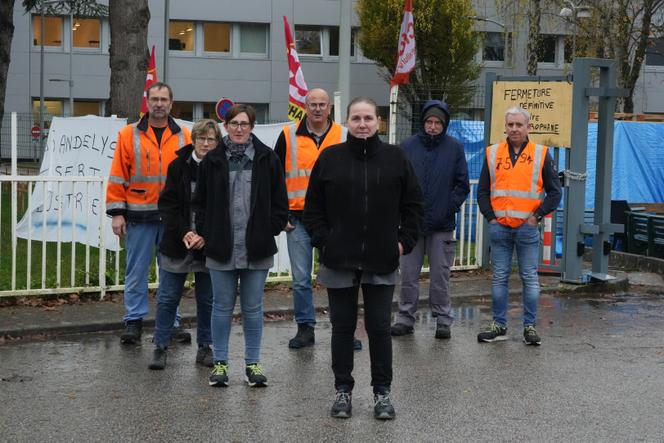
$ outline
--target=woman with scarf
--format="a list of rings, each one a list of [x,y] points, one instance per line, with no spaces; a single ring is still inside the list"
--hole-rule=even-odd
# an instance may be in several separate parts
[[[276,154],[252,133],[256,118],[255,110],[251,106],[239,104],[230,108],[226,113],[224,126],[227,132],[216,150],[210,152],[200,165],[197,191],[194,199],[197,227],[205,242],[206,265],[209,270],[213,289],[212,328],[213,354],[214,365],[208,381],[210,386],[228,386],[229,353],[228,346],[236,297],[239,288],[245,347],[245,380],[250,387],[267,387],[267,379],[260,364],[260,357],[263,323],[263,302],[264,286],[269,269],[273,266],[273,256],[278,251],[274,237],[280,233],[287,223],[288,205],[283,169]]]

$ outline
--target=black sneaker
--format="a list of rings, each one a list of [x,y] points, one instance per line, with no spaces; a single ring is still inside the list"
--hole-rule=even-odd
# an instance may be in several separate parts
[[[507,328],[499,325],[493,322],[487,327],[487,329],[477,335],[478,342],[486,342],[503,341],[507,340],[506,331],[507,333]]]
[[[268,384],[266,376],[264,375],[262,367],[258,363],[254,363],[246,366],[245,375],[245,380],[247,384],[251,387],[266,387]]]
[[[400,323],[396,322],[391,328],[391,335],[394,336],[401,336],[414,333],[413,332],[413,327]]]
[[[312,326],[302,323],[304,324],[298,324],[298,330],[295,336],[290,340],[289,339],[288,347],[292,349],[299,349],[304,347],[311,346],[315,344],[315,336],[314,329]]]
[[[375,405],[374,406],[374,418],[381,420],[390,420],[395,418],[395,411],[393,406],[391,402],[390,393],[391,392],[387,391],[383,393],[375,393],[374,396]]]
[[[336,392],[335,399],[330,412],[332,417],[337,418],[350,418],[352,414],[352,393],[344,390],[340,390]]]
[[[209,377],[209,385],[216,387],[228,387],[228,367],[227,362],[219,361],[215,362],[213,368]]]
[[[209,345],[204,345],[199,347],[196,356],[196,363],[200,364],[207,367],[212,367],[214,366],[212,350]]]
[[[530,325],[524,328],[524,343],[527,345],[531,345],[538,346],[541,344],[541,340],[534,326]]]
[[[149,369],[154,370],[161,370],[165,369],[167,357],[167,353],[166,349],[158,346],[153,350],[153,361],[148,365]]]
[[[362,342],[359,339],[355,338],[353,340],[353,349],[356,351],[361,351],[363,348]]]
[[[173,340],[177,341],[178,343],[187,344],[191,343],[192,339],[191,334],[187,331],[181,326],[173,327],[171,336]]]
[[[449,325],[441,324],[442,325],[437,325],[435,336],[436,339],[450,339],[451,337],[451,332],[450,327]]]
[[[122,344],[135,344],[140,342],[142,333],[142,318],[137,320],[130,320],[126,322],[125,329],[120,338]]]

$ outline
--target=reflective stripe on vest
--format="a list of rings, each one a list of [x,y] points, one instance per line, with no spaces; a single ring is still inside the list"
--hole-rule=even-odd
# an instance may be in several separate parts
[[[287,194],[289,199],[294,198],[299,198],[297,197],[304,198],[306,195],[306,190],[298,190],[294,191],[289,191]]]
[[[537,192],[537,185],[542,165],[543,146],[538,144],[535,146],[534,161],[530,183],[530,191],[525,191],[506,189],[496,190],[496,160],[499,144],[494,144],[489,149],[489,156],[488,163],[491,181],[491,197],[511,197],[527,199],[540,199],[544,197],[544,192]]]
[[[285,178],[309,177],[311,173],[311,169],[298,169],[297,164],[297,133],[296,135],[297,128],[297,124],[288,125],[289,131],[291,165],[291,169],[285,172]],[[346,127],[342,126],[341,130],[340,143],[346,142],[348,131]],[[289,193],[289,198],[291,197]]]
[[[133,132],[133,145],[134,151],[135,171],[131,179],[132,182],[152,183],[160,183],[165,182],[166,178],[165,176],[161,175],[162,171],[161,159],[160,157],[159,171],[159,175],[152,175],[144,176],[141,172],[141,160],[142,162],[140,138],[141,132],[138,127],[138,123],[132,124]],[[178,133],[178,149],[181,149],[185,144],[184,131],[181,129]]]

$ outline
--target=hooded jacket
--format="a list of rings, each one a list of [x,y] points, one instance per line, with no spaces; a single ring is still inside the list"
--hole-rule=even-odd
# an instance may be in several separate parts
[[[454,137],[447,135],[450,117],[448,105],[438,100],[430,100],[425,103],[421,113],[422,118],[420,131],[402,142],[401,145],[412,165],[423,193],[424,201],[424,222],[423,229],[424,233],[440,231],[453,231],[456,226],[456,213],[464,202],[470,191],[467,166],[463,144]],[[438,107],[446,117],[441,135],[432,136],[426,133],[424,127],[424,116],[431,107]]]

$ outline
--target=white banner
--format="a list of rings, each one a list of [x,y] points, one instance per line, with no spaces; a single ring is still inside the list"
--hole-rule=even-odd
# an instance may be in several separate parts
[[[36,183],[32,193],[30,207],[17,226],[17,236],[25,239],[68,242],[74,241],[96,247],[100,246],[100,211],[105,192],[100,183],[92,182],[52,182]],[[70,118],[54,117],[49,131],[39,175],[48,177],[91,176],[108,177],[119,130],[127,124],[125,119],[86,116]],[[253,132],[265,145],[273,147],[285,123],[266,125],[256,125]],[[112,232],[110,216],[107,218],[105,236],[105,248],[114,251],[119,249],[118,238]],[[276,268],[271,272],[284,272],[290,268],[284,243],[275,261]],[[178,124],[191,129],[193,122],[177,120]],[[28,213],[32,213],[30,227]]]

